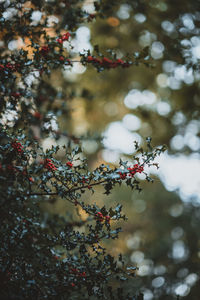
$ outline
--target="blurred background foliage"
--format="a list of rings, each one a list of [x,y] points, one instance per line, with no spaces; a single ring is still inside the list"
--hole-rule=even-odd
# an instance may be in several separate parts
[[[99,202],[123,202],[124,211],[127,215],[129,220],[123,228],[120,239],[115,241],[115,245],[110,251],[114,254],[121,252],[126,255],[127,263],[138,266],[139,270],[134,284],[143,291],[145,300],[158,299],[176,299],[177,295],[185,299],[198,300],[200,294],[199,273],[200,259],[200,238],[199,229],[200,223],[199,172],[191,166],[199,164],[200,132],[199,110],[200,106],[199,62],[200,58],[200,0],[172,0],[131,0],[127,1],[117,0],[105,0],[94,3],[90,0],[83,2],[82,7],[93,16],[88,23],[81,24],[76,28],[69,28],[75,33],[72,42],[74,49],[74,58],[79,60],[78,51],[90,50],[92,54],[98,56],[94,46],[99,45],[99,51],[106,57],[112,57],[113,52],[120,58],[142,55],[148,61],[147,66],[143,64],[125,69],[113,69],[98,73],[92,66],[86,68],[78,62],[73,64],[72,68],[67,67],[64,71],[58,70],[54,71],[50,78],[44,77],[44,82],[39,86],[40,96],[37,102],[41,115],[48,104],[53,113],[45,117],[47,132],[50,125],[54,127],[65,133],[61,137],[49,136],[41,141],[44,148],[56,143],[63,144],[68,141],[69,133],[74,143],[81,137],[82,147],[92,169],[103,162],[115,164],[121,157],[129,159],[134,150],[133,141],[135,139],[142,143],[146,136],[151,136],[155,145],[167,144],[169,153],[164,157],[165,168],[160,176],[155,175],[154,185],[143,183],[143,190],[140,194],[130,192],[124,186],[105,198],[99,193],[84,196],[88,201]],[[67,208],[60,202],[47,205],[52,212],[60,212]],[[38,125],[42,117],[39,116],[34,128],[36,136],[40,137]],[[185,180],[182,186],[173,182],[176,176]],[[193,192],[192,187],[194,181],[197,182]],[[171,170],[167,174],[166,163]],[[53,86],[49,90],[49,83]],[[170,181],[170,174],[174,175]]]

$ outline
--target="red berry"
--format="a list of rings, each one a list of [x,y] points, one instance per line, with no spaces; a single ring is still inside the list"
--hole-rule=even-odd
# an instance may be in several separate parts
[[[14,92],[16,93],[12,93],[11,96],[13,96],[15,98],[19,98],[21,94],[18,92]]]
[[[44,56],[48,54],[50,50],[51,49],[47,46],[43,46],[43,48],[42,46],[39,52]]]
[[[117,59],[116,63],[119,64],[124,64],[124,61],[120,59]]]
[[[70,36],[72,35],[68,32],[64,34],[63,34],[61,38],[63,41],[67,40],[68,41]]]
[[[60,38],[59,37],[56,41],[61,44],[63,43],[63,40]]]
[[[95,14],[89,14],[88,18],[90,19],[94,19],[95,18]]]
[[[94,58],[92,56],[88,56],[87,59],[88,62],[90,62],[94,61]]]
[[[102,63],[107,65],[108,63],[108,65],[113,63],[112,62],[110,59],[109,59],[105,57],[102,59]]]
[[[34,114],[34,117],[38,119],[41,119],[42,115],[40,114],[41,113],[36,111]]]
[[[71,168],[73,167],[73,163],[71,162],[67,162],[66,165],[67,166]]]

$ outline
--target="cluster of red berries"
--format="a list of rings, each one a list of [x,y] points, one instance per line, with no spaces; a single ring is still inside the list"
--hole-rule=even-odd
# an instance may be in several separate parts
[[[69,32],[66,33],[61,36],[62,37],[57,38],[57,40],[56,41],[61,44],[65,41],[68,41],[70,36],[71,36]],[[42,46],[39,51],[40,54],[45,57],[50,51],[50,47],[48,46]],[[62,56],[60,56],[59,59],[60,61],[64,61],[64,57]],[[1,66],[3,65],[0,65],[0,69],[1,71]]]
[[[12,72],[14,72],[18,70],[20,66],[19,64],[13,63],[8,62],[5,66],[2,64],[0,64],[0,71],[8,70]]]
[[[57,169],[50,159],[45,159],[44,163],[44,167],[48,170],[51,170],[56,171]]]
[[[0,163],[0,171],[5,172],[3,171],[7,171],[11,173],[18,173],[16,172],[23,174],[21,175],[26,176],[28,175],[26,170],[23,170],[22,172],[18,169],[16,168],[12,165],[7,165],[5,169],[5,166],[4,169]],[[34,179],[31,177],[26,178],[31,182],[34,182]]]
[[[101,222],[105,221],[106,223],[110,223],[110,216],[106,215],[108,216],[102,216],[104,215],[100,212],[99,212],[94,216],[96,217],[97,221]]]
[[[67,167],[72,168],[73,167],[73,163],[69,161],[66,163],[66,165]]]
[[[104,56],[101,60],[92,56],[88,56],[87,58],[87,62],[95,64],[103,67],[106,68],[110,69],[111,68],[115,68],[119,66],[122,66],[123,68],[131,66],[129,65],[131,64],[120,59],[118,59],[115,61],[113,61],[105,57]]]
[[[83,175],[82,180],[83,185],[84,184],[90,180],[88,179],[86,179]]]
[[[20,154],[24,153],[23,152],[22,148],[23,150],[23,147],[20,142],[14,141],[11,145],[13,149],[14,149]]]
[[[119,172],[120,178],[121,179],[123,180],[126,179],[127,175],[126,173]]]
[[[137,173],[142,173],[144,171],[144,167],[138,164],[136,164],[132,167],[128,167],[127,170],[130,172],[126,173],[119,172],[120,178],[121,179],[123,180],[127,178],[127,176],[130,177],[135,177],[133,176]]]
[[[15,72],[16,71],[17,71],[20,66],[21,65],[14,63],[15,64],[10,63],[7,63],[5,67],[11,71]]]
[[[72,66],[72,61],[70,61],[70,60],[65,58],[64,56],[60,56],[59,58],[60,62],[62,62],[66,65]]]
[[[50,49],[48,46],[42,46],[39,51],[41,55],[45,56],[49,53]]]
[[[12,165],[7,165],[6,170],[13,173],[17,172],[17,169]]]
[[[132,177],[137,173],[142,173],[144,171],[144,167],[139,165],[140,164],[136,164],[131,168],[132,167],[126,168],[129,170],[129,174],[127,174],[131,177]]]
[[[17,99],[22,95],[18,92],[15,92],[10,95],[15,98],[16,99]]]
[[[65,41],[68,41],[70,36],[72,35],[68,32],[64,34],[56,40],[57,42],[61,44]]]
[[[82,277],[82,278],[86,277],[86,272],[81,272],[76,268],[72,268],[70,271],[70,273],[76,275],[78,277]]]

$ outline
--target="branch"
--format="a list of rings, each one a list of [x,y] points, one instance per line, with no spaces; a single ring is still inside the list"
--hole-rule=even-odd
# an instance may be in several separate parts
[[[95,186],[106,182],[108,180],[105,180],[95,183],[90,184],[83,186],[70,189],[71,190],[66,191],[66,194],[69,194],[74,192],[78,190],[84,189],[88,189],[88,186]],[[53,192],[39,193],[35,192],[37,193],[29,193],[25,195],[28,196],[46,196],[44,195],[54,196],[60,194],[57,192]]]

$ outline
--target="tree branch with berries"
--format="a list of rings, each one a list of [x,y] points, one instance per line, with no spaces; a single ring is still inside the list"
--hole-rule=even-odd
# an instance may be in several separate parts
[[[131,265],[128,270],[120,253],[118,257],[111,256],[104,241],[117,239],[122,229],[116,224],[121,220],[126,222],[127,217],[123,214],[121,203],[111,208],[108,203],[102,207],[85,199],[83,193],[96,193],[96,188],[101,187],[102,194],[109,195],[116,186],[125,185],[136,191],[141,191],[140,181],[137,175],[143,173],[147,181],[152,181],[148,174],[148,167],[155,165],[154,159],[166,149],[160,147],[152,149],[148,139],[146,150],[137,146],[130,162],[121,160],[117,166],[113,166],[102,164],[91,171],[82,153],[81,144],[82,137],[62,132],[62,128],[57,130],[51,127],[51,122],[57,111],[56,104],[59,100],[62,104],[61,114],[70,114],[70,110],[65,104],[66,91],[58,92],[48,80],[55,70],[70,70],[76,62],[87,68],[95,68],[99,73],[110,69],[131,67],[148,63],[148,51],[132,54],[122,59],[113,54],[108,57],[96,47],[93,54],[88,49],[83,53],[73,53],[72,40],[81,23],[91,23],[105,14],[105,9],[101,1],[95,1],[96,14],[89,14],[82,9],[83,1],[62,1],[56,0],[53,5],[48,1],[37,1],[0,3],[0,20],[2,27],[1,35],[5,45],[1,48],[0,71],[1,86],[0,123],[0,191],[1,245],[0,270],[2,299],[69,299],[133,299],[137,298],[138,291],[127,289],[127,282],[134,279],[136,267]],[[47,212],[43,206],[60,200],[65,201],[70,205],[70,212],[64,216]],[[54,146],[44,152],[42,141],[49,135],[54,137],[67,136],[68,142],[64,147]],[[8,47],[10,41],[20,37],[24,44],[13,50]],[[34,13],[41,13],[41,21],[34,22]],[[55,14],[53,25],[48,26],[49,18]],[[83,221],[80,216],[80,212],[84,212],[86,216]],[[74,91],[67,97],[72,98],[77,95]],[[62,149],[65,153],[60,160],[59,154]],[[84,228],[82,233],[80,228]]]

